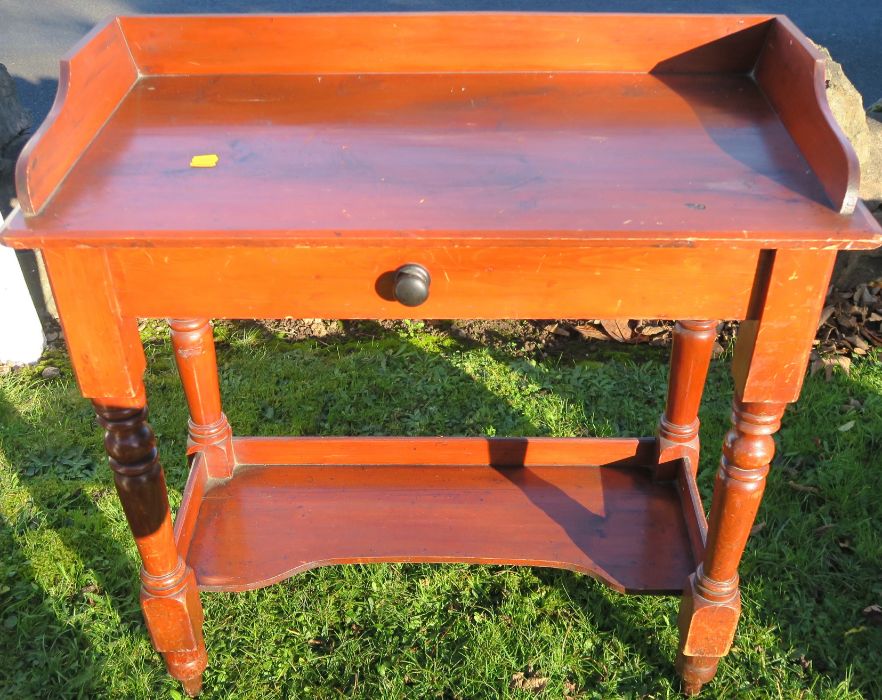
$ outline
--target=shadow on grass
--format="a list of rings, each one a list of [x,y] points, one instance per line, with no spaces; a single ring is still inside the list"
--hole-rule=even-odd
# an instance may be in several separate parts
[[[112,533],[118,529],[99,506],[107,498],[117,498],[101,447],[101,433],[91,416],[90,405],[69,392],[42,406],[38,417],[28,418],[15,408],[0,391],[0,457],[11,467],[3,479],[9,488],[3,495],[16,515],[11,521],[4,518],[0,542],[3,562],[14,585],[6,594],[14,598],[5,615],[5,626],[13,631],[5,640],[11,645],[6,654],[16,662],[7,690],[21,688],[14,697],[95,697],[108,693],[114,684],[103,672],[108,631],[120,637],[135,629],[143,633],[138,600],[139,583],[136,559]],[[89,463],[95,468],[94,476],[72,474],[64,463],[71,453],[76,456],[75,467],[90,472]],[[38,464],[40,473],[28,474]]]
[[[0,623],[2,630],[0,637],[0,687],[5,697],[35,697],[34,692],[45,693],[44,697],[61,697],[68,693],[89,695],[95,687],[96,676],[100,676],[100,669],[93,665],[81,667],[75,679],[70,676],[72,664],[79,658],[94,658],[93,648],[79,625],[72,625],[61,619],[53,606],[52,597],[37,580],[27,556],[15,543],[30,523],[20,521],[11,526],[0,520],[0,551],[3,555],[0,570]]]
[[[592,346],[560,363],[534,363],[499,350],[484,350],[415,333],[409,338],[368,323],[358,344],[346,339],[291,344],[259,333],[249,341],[238,336],[243,327],[219,331],[219,356],[226,411],[237,434],[566,435],[651,434],[663,402],[666,372],[662,352],[641,353],[642,362],[603,362]],[[871,698],[882,694],[872,649],[882,648],[882,633],[861,610],[878,601],[879,501],[882,473],[877,455],[882,444],[882,371],[865,362],[851,376],[809,380],[802,401],[787,415],[756,535],[750,543],[743,563],[744,616],[733,652],[706,693],[708,697],[728,697],[767,685],[788,692],[821,692],[844,685]],[[678,686],[672,665],[676,642],[676,599],[626,599],[565,570],[534,569],[539,587],[557,591],[573,605],[569,614],[596,628],[589,636],[616,640],[637,660],[627,674],[612,668],[608,649],[568,650],[582,660],[572,672],[588,698],[604,678],[616,680],[607,697],[666,692]],[[308,572],[279,587],[240,596],[206,595],[209,610],[221,610],[228,623],[218,630],[210,613],[206,623],[209,647],[208,693],[229,693],[240,682],[258,683],[248,668],[235,665],[236,645],[250,644],[271,662],[294,652],[268,644],[257,632],[245,642],[235,622],[253,602],[262,607],[270,627],[292,623],[278,619],[288,597],[369,576],[369,574]],[[137,564],[92,498],[79,498],[66,508],[80,510],[95,527],[85,537],[60,524],[64,514],[36,478],[21,478],[38,511],[52,514],[44,524],[95,573],[97,587],[111,599],[121,622],[146,639],[137,608]],[[167,345],[153,351],[147,381],[153,419],[171,484],[183,484],[183,403]],[[349,623],[341,632],[341,647],[360,649],[362,654],[311,680],[358,697],[383,687],[385,676],[365,660],[380,647],[363,634],[391,635],[390,649],[401,645],[407,630],[381,630],[372,614]],[[704,449],[700,485],[707,499],[728,414],[731,391],[725,366],[714,363],[702,412]],[[424,668],[448,664],[447,679],[438,681],[446,694],[462,694],[465,676],[478,674],[482,658],[445,632],[435,638],[435,656],[415,656]],[[9,403],[0,403],[5,434],[14,436],[13,464],[37,446],[46,427],[61,422],[73,404],[57,400],[39,424],[22,418]],[[497,649],[506,653],[505,676],[494,680],[499,695],[507,691],[511,675],[529,668],[542,655],[511,640]],[[85,401],[81,406],[90,418],[58,441],[85,442],[99,454],[101,437]],[[487,592],[470,604],[474,610],[489,610],[495,621],[503,617],[503,596]],[[39,615],[51,629],[56,595],[47,593],[36,603]],[[99,665],[113,652],[101,648],[86,655]],[[22,646],[13,652],[23,664],[36,651]],[[402,566],[403,576],[419,577],[425,566]],[[89,641],[79,629],[71,643],[88,647]],[[277,687],[303,685],[304,674]],[[97,481],[112,490],[108,471]],[[163,674],[158,654],[153,671]],[[273,668],[272,673],[309,673]],[[447,606],[458,605],[452,591]],[[96,690],[91,680],[83,690]]]
[[[880,389],[858,370],[856,378],[836,375],[830,383],[819,377],[808,379],[803,399],[786,414],[767,494],[758,519],[758,530],[746,552],[742,572],[745,601],[744,620],[731,657],[721,666],[719,696],[764,680],[769,663],[789,678],[790,687],[811,688],[816,679],[825,678],[830,687],[846,687],[875,697],[880,689],[871,651],[882,641],[876,626],[861,612],[879,596],[873,545],[859,546],[857,534],[836,537],[835,532],[862,530],[864,539],[875,529],[868,522],[880,523],[879,510],[869,502],[853,513],[855,494],[878,488],[879,469],[868,481],[864,465],[879,464],[878,449],[882,430]],[[488,353],[544,393],[557,393],[585,412],[604,416],[593,428],[600,433],[651,434],[663,401],[665,371],[659,371],[664,354],[653,350],[639,352],[645,365],[633,365],[621,374],[624,381],[608,395],[584,393],[584,389],[610,389],[598,380],[570,381],[580,363],[577,357],[569,357],[562,372],[549,372],[548,363],[538,364],[492,349]],[[604,595],[591,605],[596,618],[630,644],[649,665],[676,685],[672,670],[673,646],[653,638],[657,630],[647,631],[643,609]],[[707,505],[730,410],[731,386],[724,363],[714,363],[702,411],[703,449],[700,485]],[[491,389],[482,377],[465,377],[472,383],[468,400],[478,406],[493,404],[506,406],[491,423],[508,423],[505,434],[548,435],[550,427],[531,420],[506,397]],[[446,405],[456,407],[457,424],[424,422],[414,434],[474,434],[483,428],[468,420],[475,410],[457,402],[455,390]],[[571,593],[588,585],[584,577],[567,571],[536,570],[541,581],[562,587]],[[383,394],[384,410],[391,412],[426,401],[425,386],[410,385],[408,397]],[[315,434],[334,430],[335,408],[326,404],[318,421],[301,427]],[[440,353],[431,364],[443,367],[446,376],[463,375]],[[391,337],[389,331],[368,325],[367,330],[380,345]],[[329,358],[346,346],[346,340],[322,342]],[[589,350],[585,356],[588,376],[604,354]],[[675,609],[672,605],[663,634],[675,638]],[[855,433],[839,430],[859,411]],[[640,692],[646,682],[637,681],[620,692]],[[343,401],[358,407],[359,398],[344,391]],[[778,648],[773,654],[765,647],[774,639]],[[346,420],[348,432],[358,432],[358,426]],[[837,518],[836,529],[828,528],[830,518]]]
[[[0,638],[0,654],[4,660],[0,665],[0,687],[8,697],[55,697],[89,695],[95,690],[101,664],[81,624],[71,623],[70,615],[60,616],[58,607],[88,605],[92,593],[98,593],[99,586],[76,592],[66,601],[59,600],[35,574],[32,555],[20,547],[19,541],[51,531],[65,546],[78,553],[82,542],[64,536],[70,528],[52,527],[62,520],[68,507],[89,510],[87,498],[77,498],[73,505],[69,500],[61,510],[57,502],[43,490],[29,488],[29,480],[21,479],[27,498],[13,519],[0,519],[0,551],[3,557],[0,572],[0,623],[4,628]],[[32,427],[0,394],[0,430],[5,436],[14,435],[26,439],[32,436]],[[100,541],[111,555],[118,547],[109,537],[103,536]],[[122,596],[124,587],[113,585],[114,593]],[[90,659],[90,664],[81,664],[80,659]],[[101,588],[108,587],[103,576]],[[13,464],[8,455],[0,455]]]

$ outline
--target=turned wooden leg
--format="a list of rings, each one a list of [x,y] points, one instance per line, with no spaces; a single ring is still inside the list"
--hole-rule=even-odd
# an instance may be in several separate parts
[[[194,574],[179,555],[175,544],[163,470],[158,460],[154,434],[146,418],[146,406],[119,408],[97,399],[94,403],[99,422],[105,429],[105,444],[117,491],[142,559],[141,581],[141,605],[154,648],[163,654],[170,674],[183,682],[185,690],[191,694],[198,694],[207,659],[202,633],[203,614]]]
[[[706,547],[703,561],[689,579],[681,605],[679,618],[680,640],[677,668],[683,679],[684,692],[694,694],[715,675],[719,659],[728,652],[733,640],[740,613],[740,594],[738,584],[738,566],[760,503],[775,446],[772,436],[778,429],[785,405],[779,403],[757,404],[746,403],[735,399],[731,427],[724,440],[721,462],[716,478],[709,518]]]
[[[673,335],[667,399],[665,411],[660,420],[658,431],[658,457],[656,471],[656,479],[667,480],[675,478],[677,461],[682,458],[688,459],[693,473],[697,472],[699,451],[699,427],[698,412],[716,337],[717,321],[705,320],[677,321]]]
[[[214,478],[226,478],[231,476],[234,465],[231,428],[222,410],[215,348],[211,324],[207,319],[171,319],[169,322],[176,363],[181,377],[190,412],[188,454],[200,450],[205,456],[208,475]]]

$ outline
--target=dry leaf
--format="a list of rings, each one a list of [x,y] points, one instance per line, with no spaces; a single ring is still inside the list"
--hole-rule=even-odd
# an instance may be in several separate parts
[[[870,346],[860,335],[855,334],[847,338],[848,342],[852,344],[856,349],[869,350]]]
[[[856,422],[855,420],[851,420],[837,427],[838,432],[846,432],[851,430],[855,426]]]
[[[882,346],[882,336],[867,328],[863,327],[861,330],[861,334],[868,340],[877,346]]]
[[[530,691],[538,693],[545,689],[548,683],[549,679],[544,677],[536,676],[529,673],[518,672],[513,675],[510,686],[513,689],[518,689]]]
[[[855,302],[865,306],[871,305],[876,302],[876,297],[871,293],[866,285],[862,283],[858,288],[857,298]]]
[[[825,372],[825,379],[829,382],[832,378],[834,367],[841,367],[847,374],[850,372],[851,364],[850,358],[842,355],[828,355],[824,356],[819,356],[811,363],[810,372],[813,377],[822,367]]]
[[[753,536],[760,532],[764,529],[766,524],[765,521],[760,521],[762,522],[757,523],[752,527],[750,531],[750,535]]]
[[[590,325],[577,325],[572,328],[583,338],[593,340],[602,340],[606,341],[610,338],[599,329]]]
[[[825,307],[822,311],[820,317],[818,325],[819,328],[823,326],[829,319],[835,310],[835,306],[831,305]]]
[[[821,492],[819,490],[817,487],[800,484],[792,480],[791,480],[786,483],[792,489],[799,492],[812,494],[817,495]]]
[[[665,332],[667,328],[660,326],[647,325],[640,328],[640,333],[645,336],[653,336]]]
[[[629,326],[628,319],[613,319],[611,320],[601,320],[600,323],[603,328],[611,338],[619,342],[629,342],[633,336],[633,331]]]
[[[819,527],[814,530],[814,535],[821,535],[832,529],[837,525],[830,523]]]
[[[838,310],[834,315],[834,319],[839,327],[851,330],[853,329],[857,329],[858,325],[854,318],[846,312],[842,310]]]

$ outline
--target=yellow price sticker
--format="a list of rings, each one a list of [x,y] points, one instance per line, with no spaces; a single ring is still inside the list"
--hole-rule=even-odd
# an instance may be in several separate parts
[[[205,154],[201,155],[196,155],[191,158],[190,167],[195,168],[212,168],[216,166],[219,160],[219,156],[215,154]]]

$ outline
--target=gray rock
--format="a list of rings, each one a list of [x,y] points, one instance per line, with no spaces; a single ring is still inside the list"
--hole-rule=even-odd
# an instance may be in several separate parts
[[[826,60],[827,98],[835,118],[854,147],[861,165],[861,178],[860,197],[871,205],[882,202],[882,125],[874,119],[868,120],[861,95],[848,79],[839,63],[833,60],[828,50],[823,47],[819,47]]]
[[[0,220],[4,219],[14,207],[16,203],[16,195],[14,183],[14,178],[15,160],[0,157]]]
[[[61,376],[61,371],[58,367],[48,366],[42,371],[41,376],[45,379],[55,379]]]
[[[20,103],[14,82],[4,64],[0,63],[0,158],[14,161],[23,147],[32,124],[31,116]]]
[[[848,79],[839,63],[833,60],[826,48],[818,47],[826,59],[827,98],[834,116],[856,151],[861,167],[860,196],[882,222],[882,122],[868,117],[880,102],[870,107],[870,112],[865,111],[861,95]],[[844,251],[839,253],[832,281],[835,286],[842,289],[849,289],[882,277],[882,249],[874,251]]]
[[[19,101],[14,82],[4,65],[0,62],[0,215],[5,216],[11,209],[15,198],[14,179],[14,170],[15,162],[28,137],[32,123],[30,114],[24,108]]]

